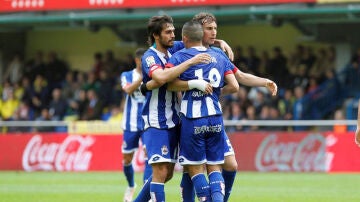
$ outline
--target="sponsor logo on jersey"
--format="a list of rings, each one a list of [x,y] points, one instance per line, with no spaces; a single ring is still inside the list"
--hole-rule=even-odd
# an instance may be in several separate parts
[[[169,151],[168,150],[167,146],[165,145],[163,145],[161,149],[162,156],[163,155],[167,155]]]
[[[155,58],[152,56],[148,56],[146,59],[147,66],[150,67],[155,64]]]

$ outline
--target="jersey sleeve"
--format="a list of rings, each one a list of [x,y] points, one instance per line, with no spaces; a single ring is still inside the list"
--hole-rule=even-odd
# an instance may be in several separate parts
[[[127,72],[123,72],[121,75],[120,79],[122,88],[123,88],[131,84],[130,78],[128,78],[128,74]]]
[[[234,65],[226,54],[219,48],[215,47],[211,47],[211,49],[223,56],[225,58],[231,63],[232,63],[232,64],[231,68],[229,65],[229,69],[235,74],[238,70],[238,68]]]
[[[159,58],[154,56],[155,55],[147,54],[149,55],[144,55],[144,57],[142,57],[143,71],[143,72],[151,78],[152,78],[152,74],[156,69],[161,68],[162,68],[161,62]]]
[[[234,71],[233,70],[235,66],[233,64],[230,60],[225,60],[224,63],[225,61],[224,76],[226,76],[228,74],[234,74]]]
[[[179,61],[178,56],[180,54],[174,54],[169,60],[165,66],[165,68],[171,68],[180,64],[181,64],[181,61]]]

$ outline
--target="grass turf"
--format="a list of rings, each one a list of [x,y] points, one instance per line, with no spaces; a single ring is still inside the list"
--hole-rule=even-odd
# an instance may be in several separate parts
[[[30,173],[24,172],[3,172],[0,172],[0,202],[104,202],[118,202],[122,201],[123,193],[127,185],[125,178],[122,172],[37,172]],[[234,185],[230,201],[259,202],[337,202],[345,201],[350,202],[356,202],[360,201],[360,174],[353,173],[347,174],[303,173],[256,173],[240,172],[237,176]],[[180,173],[176,173],[171,181],[165,185],[166,197],[168,202],[180,201],[179,186],[181,175]],[[141,173],[136,174],[137,191],[140,190],[142,177]]]

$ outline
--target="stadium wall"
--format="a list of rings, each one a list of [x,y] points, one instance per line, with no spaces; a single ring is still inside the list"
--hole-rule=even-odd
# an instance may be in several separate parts
[[[255,133],[240,133],[228,134],[234,148],[240,171],[277,172],[360,172],[360,158],[355,158],[360,155],[360,151],[354,143],[353,137],[353,133],[348,133],[336,134],[332,132],[295,132],[291,133],[285,132],[259,132]],[[14,134],[0,135],[0,170],[48,171],[118,171],[122,170],[122,156],[121,151],[122,139],[122,135],[111,135],[107,134],[97,135],[69,135],[66,133],[45,133],[39,134]],[[136,171],[142,171],[144,164],[144,157],[143,150],[140,149],[136,152],[133,164]]]

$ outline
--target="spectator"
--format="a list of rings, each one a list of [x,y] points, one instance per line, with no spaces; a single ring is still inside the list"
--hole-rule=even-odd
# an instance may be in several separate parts
[[[87,94],[85,90],[81,89],[80,89],[76,98],[69,101],[69,107],[66,114],[66,118],[63,119],[70,120],[77,120],[81,118],[83,116],[88,105],[88,102],[86,94]]]
[[[104,107],[102,100],[99,99],[97,94],[95,90],[91,89],[87,91],[87,94],[88,104],[86,107],[84,113],[81,118],[81,120],[100,120],[101,118]]]
[[[234,54],[235,54],[234,56],[234,60],[233,64],[238,67],[241,71],[246,72],[248,72],[248,68],[246,64],[247,64],[247,58],[243,56],[243,51],[241,46],[237,46],[235,49]]]
[[[19,100],[15,98],[13,90],[8,90],[4,92],[5,94],[5,99],[0,100],[0,113],[2,120],[8,121],[13,119],[13,117],[18,107],[20,102]]]
[[[351,61],[351,63],[347,65],[347,66],[345,69],[345,86],[347,90],[348,94],[348,96],[355,97],[359,96],[360,94],[360,66],[357,58],[353,58]]]
[[[279,110],[280,116],[283,118],[281,119],[290,120],[293,118],[292,112],[293,114],[293,107],[295,99],[295,98],[293,95],[292,89],[286,89],[284,95],[284,97],[278,101],[278,103],[277,107]]]
[[[76,84],[74,77],[75,79],[75,72],[73,71],[68,71],[65,78],[66,79],[62,82],[61,86],[62,94],[64,97],[64,98],[69,99],[73,98],[77,87]]]
[[[94,54],[94,64],[92,68],[92,73],[94,73],[95,79],[96,81],[99,77],[100,71],[104,69],[104,66],[103,57],[102,53],[98,52]]]
[[[120,74],[119,71],[119,61],[115,59],[114,54],[112,50],[107,50],[105,53],[105,54],[104,69],[105,70],[107,74],[113,82],[116,82],[116,80]]]
[[[11,84],[13,84],[18,83],[23,75],[23,62],[19,53],[15,53],[14,57],[8,65],[8,66],[3,76],[3,80],[9,80]]]
[[[62,93],[61,89],[57,88],[55,88],[52,92],[52,99],[49,105],[49,113],[51,120],[63,120],[64,117],[67,110],[68,105],[66,100],[62,97]]]
[[[49,112],[50,111],[46,108],[44,108],[42,109],[41,110],[40,116],[39,116],[34,120],[38,122],[50,121],[51,119]],[[50,126],[37,126],[33,128],[33,132],[50,132],[54,131],[54,127]]]
[[[59,59],[57,55],[54,51],[52,51],[48,53],[48,60],[46,66],[46,78],[48,82],[50,91],[55,88],[61,88],[61,85],[62,83],[65,79],[66,75],[69,70],[68,66],[64,61]]]
[[[26,63],[24,72],[27,77],[32,81],[35,79],[36,75],[42,74],[40,75],[45,76],[46,72],[46,68],[44,59],[44,55],[42,51],[37,51],[37,52],[34,58],[30,60]]]
[[[337,133],[343,133],[347,132],[347,125],[343,124],[334,124],[333,129],[334,132]],[[336,120],[345,120],[345,116],[343,111],[341,109],[337,109],[334,114],[334,115],[333,119]]]
[[[101,99],[103,103],[106,107],[107,106],[109,105],[111,101],[114,84],[113,80],[110,78],[109,78],[107,73],[105,70],[101,70],[100,73],[99,79],[97,82],[99,87],[98,88],[98,94],[100,101]]]
[[[231,114],[229,119],[232,120],[241,120],[245,118],[245,116],[244,112],[240,106],[237,102],[231,102],[230,108],[231,110]],[[227,130],[228,133],[237,131],[241,131],[242,130],[242,126],[232,126],[234,127],[229,127]]]
[[[269,76],[273,77],[272,81],[273,80],[277,82],[280,88],[286,87],[288,81],[286,76],[283,75],[288,75],[287,62],[287,58],[283,55],[282,50],[280,47],[274,47],[273,52],[273,56],[270,61],[270,67],[268,72],[269,74]]]
[[[42,75],[37,75],[33,83],[29,93],[30,93],[31,105],[31,106],[35,111],[36,116],[38,116],[43,108],[47,106],[48,106],[50,99],[51,99],[49,87],[47,82]]]
[[[255,75],[259,75],[260,73],[259,66],[260,68],[260,58],[256,55],[256,51],[254,47],[253,46],[249,46],[248,48],[248,52],[247,63],[246,63],[248,68],[250,72],[251,73]]]

